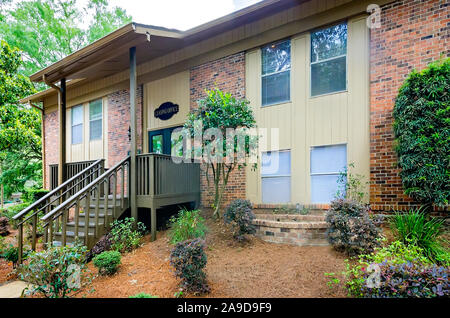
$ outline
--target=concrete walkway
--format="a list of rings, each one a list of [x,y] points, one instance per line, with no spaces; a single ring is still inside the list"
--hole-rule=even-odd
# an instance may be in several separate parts
[[[4,285],[0,286],[0,298],[20,298],[24,289],[29,285],[25,282],[21,281],[12,281],[14,282],[7,283]]]

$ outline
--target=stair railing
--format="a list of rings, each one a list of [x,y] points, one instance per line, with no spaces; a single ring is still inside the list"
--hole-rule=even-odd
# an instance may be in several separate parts
[[[120,206],[123,209],[130,207],[125,205],[125,195],[128,195],[130,182],[130,157],[128,157],[109,169],[89,184],[51,211],[41,218],[44,229],[45,242],[47,246],[52,246],[55,232],[60,230],[63,247],[67,242],[67,231],[66,227],[71,213],[75,224],[74,235],[75,240],[80,238],[80,213],[84,213],[84,227],[82,230],[84,233],[84,244],[88,247],[90,232],[89,234],[90,214],[92,198],[96,198],[94,208],[94,236],[98,238],[99,219],[100,207],[100,198],[103,194],[104,223],[103,225],[106,231],[115,217],[114,213],[117,206],[117,195],[119,190],[121,199]],[[111,221],[108,212],[109,195],[112,194],[112,219]],[[61,226],[55,221],[62,219]],[[120,181],[118,178],[120,173]]]
[[[104,159],[99,159],[83,170],[29,206],[14,216],[13,220],[17,221],[18,235],[18,263],[21,264],[23,260],[23,249],[24,241],[23,230],[24,224],[31,222],[31,246],[32,250],[36,250],[37,235],[38,219],[40,215],[48,213],[52,208],[53,206],[58,205],[65,201],[67,197],[79,189],[83,188],[89,178],[95,178],[104,173]]]

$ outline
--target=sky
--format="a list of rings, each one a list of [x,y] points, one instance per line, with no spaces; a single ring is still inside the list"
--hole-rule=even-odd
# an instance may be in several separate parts
[[[228,14],[261,1],[262,0],[110,0],[111,6],[119,6],[126,10],[128,14],[132,16],[134,22],[153,25],[182,30],[186,30]],[[80,5],[87,0],[80,0]]]

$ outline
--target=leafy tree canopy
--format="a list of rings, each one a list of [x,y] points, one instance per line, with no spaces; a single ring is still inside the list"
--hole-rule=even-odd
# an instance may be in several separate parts
[[[397,143],[396,148],[398,156],[398,163],[401,170],[400,174],[405,192],[413,198],[429,207],[433,204],[441,206],[448,205],[450,198],[450,71],[450,58],[438,63],[432,64],[421,72],[413,71],[400,89],[394,108],[394,131]]]

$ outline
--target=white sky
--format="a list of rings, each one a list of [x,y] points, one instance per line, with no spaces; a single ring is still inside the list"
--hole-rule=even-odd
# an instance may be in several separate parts
[[[119,6],[126,10],[128,14],[132,16],[134,22],[184,30],[188,29],[215,19],[253,4],[262,0],[110,0],[111,6]],[[79,0],[81,6],[86,0]]]

